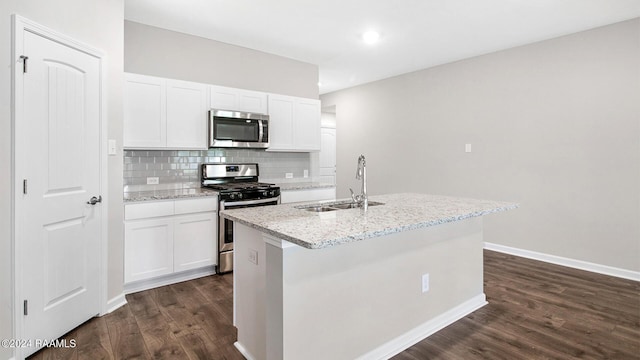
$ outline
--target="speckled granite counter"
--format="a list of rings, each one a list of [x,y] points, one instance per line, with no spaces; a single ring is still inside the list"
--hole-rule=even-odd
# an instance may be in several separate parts
[[[332,188],[336,186],[328,183],[316,182],[276,182],[276,185],[280,187],[281,191],[300,190],[318,189],[325,188]]]
[[[246,225],[276,237],[310,249],[318,249],[384,235],[451,222],[516,208],[518,205],[513,203],[409,193],[372,196],[368,200],[385,203],[384,205],[370,206],[366,214],[360,209],[351,209],[317,213],[297,208],[300,204],[247,208],[221,211],[222,216]]]
[[[134,191],[124,192],[124,203],[132,202],[175,199],[208,196],[217,196],[218,192],[214,190],[206,188],[201,188],[196,188],[165,189],[142,191]]]

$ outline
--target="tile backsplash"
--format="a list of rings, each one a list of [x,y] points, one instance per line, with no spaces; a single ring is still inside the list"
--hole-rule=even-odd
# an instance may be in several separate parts
[[[200,182],[200,164],[207,162],[214,162],[259,163],[260,180],[271,179],[285,179],[285,173],[293,173],[294,178],[301,179],[305,170],[310,170],[310,153],[292,153],[268,152],[264,150],[248,149],[210,149],[201,151],[157,150],[124,150],[124,185],[147,185],[147,177],[158,177],[160,184],[173,183],[185,183],[192,182],[196,184]]]

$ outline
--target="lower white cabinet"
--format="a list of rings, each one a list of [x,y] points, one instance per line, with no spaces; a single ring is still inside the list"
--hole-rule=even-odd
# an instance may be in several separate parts
[[[184,271],[216,265],[217,257],[217,197],[204,197],[196,199],[182,199],[134,203],[125,205],[125,267],[124,271],[125,283],[151,279]]]
[[[125,283],[152,278],[173,273],[173,223],[172,219],[153,219],[149,220],[139,220],[125,223]]]
[[[216,247],[216,232],[217,214],[209,212],[207,213],[179,216],[174,219],[174,238],[173,261],[173,268],[174,272],[189,270],[215,264],[217,252]]]

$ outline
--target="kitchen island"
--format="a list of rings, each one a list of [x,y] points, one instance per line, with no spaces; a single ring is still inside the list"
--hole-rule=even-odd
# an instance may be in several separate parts
[[[301,205],[293,204],[223,211],[222,216],[234,221],[234,324],[238,330],[237,347],[247,359],[386,359],[486,304],[483,286],[482,252],[483,246],[482,215],[517,208],[516,204],[511,203],[418,194],[392,194],[370,197],[371,206],[366,212],[359,208],[339,209],[335,206]]]

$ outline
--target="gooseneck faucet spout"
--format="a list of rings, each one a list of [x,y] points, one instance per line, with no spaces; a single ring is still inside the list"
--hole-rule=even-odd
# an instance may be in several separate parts
[[[350,189],[352,200],[356,203],[362,208],[366,211],[368,208],[368,199],[366,181],[366,161],[364,155],[360,155],[358,159],[357,169],[356,174],[356,179],[362,180],[361,194],[355,195],[352,189]]]

